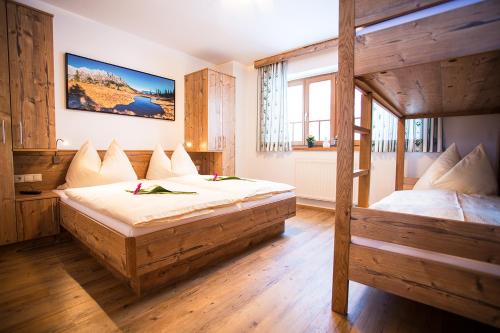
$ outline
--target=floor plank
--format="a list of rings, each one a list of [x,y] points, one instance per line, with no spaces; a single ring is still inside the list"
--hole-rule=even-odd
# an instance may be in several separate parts
[[[333,218],[331,212],[300,207],[296,217],[287,221],[285,234],[206,271],[193,278],[143,298],[139,299],[70,239],[58,242],[44,241],[12,245],[0,248],[0,331],[39,332],[115,332],[119,331],[132,332],[341,332],[446,332],[494,331],[494,329],[464,318],[355,283],[350,283],[349,312],[347,317],[333,314],[330,309],[331,284],[333,255]]]

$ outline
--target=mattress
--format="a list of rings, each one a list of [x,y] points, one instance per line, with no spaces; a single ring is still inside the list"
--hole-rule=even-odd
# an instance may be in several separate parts
[[[419,190],[397,191],[386,197],[380,201],[370,206],[370,208],[375,209],[403,213],[427,216],[476,223],[500,225],[500,197],[496,196],[472,195],[463,194],[452,191],[436,189],[430,190]]]
[[[241,202],[232,205],[204,210],[191,215],[189,214],[177,219],[173,219],[166,223],[150,226],[136,227],[94,210],[68,197],[62,189],[53,191],[58,194],[62,202],[75,209],[105,226],[116,231],[121,234],[127,237],[134,237],[146,234],[163,229],[169,228],[196,221],[225,214],[232,213],[276,202],[282,200],[295,197],[295,193],[291,192],[285,192],[261,199],[251,201]]]

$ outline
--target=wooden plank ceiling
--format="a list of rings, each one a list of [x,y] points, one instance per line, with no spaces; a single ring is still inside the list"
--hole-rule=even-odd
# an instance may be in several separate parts
[[[358,79],[364,82],[377,93],[386,99],[400,111],[404,117],[411,118],[439,116],[451,116],[496,113],[500,113],[500,51],[493,51],[481,54],[412,66],[362,75]]]

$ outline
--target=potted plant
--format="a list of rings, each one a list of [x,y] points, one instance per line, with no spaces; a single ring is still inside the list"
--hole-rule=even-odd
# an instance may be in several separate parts
[[[314,136],[312,135],[308,135],[306,139],[308,148],[310,148],[314,147],[316,141]]]

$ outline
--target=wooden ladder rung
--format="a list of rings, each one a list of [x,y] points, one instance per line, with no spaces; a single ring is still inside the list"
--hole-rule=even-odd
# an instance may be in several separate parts
[[[354,126],[354,131],[363,135],[369,135],[371,132],[371,130],[367,128],[355,125]]]
[[[355,169],[353,172],[353,178],[359,177],[361,176],[368,175],[369,171],[369,169]]]

